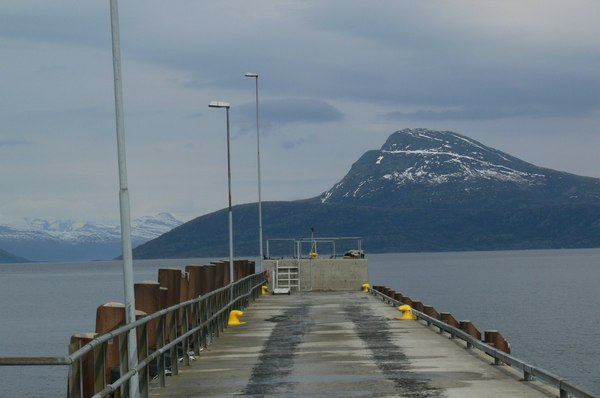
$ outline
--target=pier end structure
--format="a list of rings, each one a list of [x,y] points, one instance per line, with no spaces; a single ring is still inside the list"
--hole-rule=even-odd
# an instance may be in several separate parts
[[[290,291],[360,291],[363,284],[368,282],[368,262],[366,258],[282,258],[280,259],[268,259],[263,262],[265,268],[269,274],[269,290],[272,291],[277,288],[290,289]]]

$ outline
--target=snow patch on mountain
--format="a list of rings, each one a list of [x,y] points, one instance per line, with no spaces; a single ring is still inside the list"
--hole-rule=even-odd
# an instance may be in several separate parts
[[[401,171],[396,171],[392,174],[385,174],[381,178],[395,181],[400,185],[411,182],[421,182],[429,184],[438,184],[447,183],[453,180],[461,179],[465,180],[482,178],[487,179],[496,179],[502,181],[510,181],[521,184],[540,184],[545,175],[540,174],[523,172],[503,165],[495,164],[485,160],[448,151],[442,151],[437,150],[398,150],[390,151],[382,150],[383,153],[397,155],[416,155],[422,158],[422,165],[418,167],[409,167]],[[444,174],[437,175],[433,170],[442,168],[450,171]],[[375,164],[381,164],[382,155]]]

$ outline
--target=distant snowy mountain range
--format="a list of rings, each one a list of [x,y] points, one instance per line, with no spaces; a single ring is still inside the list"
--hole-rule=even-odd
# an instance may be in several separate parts
[[[0,248],[19,256],[38,261],[58,261],[104,259],[110,259],[120,255],[120,226],[100,224],[67,220],[46,220],[37,218],[24,220],[8,225],[0,225]],[[182,221],[178,220],[169,213],[161,213],[155,216],[145,216],[132,221],[132,242],[134,247],[159,236],[182,224]]]

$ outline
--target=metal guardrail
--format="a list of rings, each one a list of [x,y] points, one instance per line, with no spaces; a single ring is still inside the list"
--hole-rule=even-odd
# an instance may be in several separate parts
[[[475,338],[469,334],[444,322],[412,308],[413,314],[419,319],[426,321],[428,325],[432,325],[438,328],[440,332],[446,332],[452,337],[459,338],[467,343],[467,348],[476,348],[494,358],[497,364],[502,363],[506,364],[523,372],[523,381],[529,381],[535,379],[558,389],[560,394],[560,398],[576,397],[587,398],[598,398],[599,396],[580,387],[565,379],[550,372],[533,365],[528,364],[517,358],[493,347]],[[402,305],[403,303],[372,288],[369,288],[369,292],[379,298],[391,305],[398,306]]]
[[[337,244],[344,242],[355,242],[350,249],[362,250],[362,237],[307,237],[306,238],[292,239],[293,238],[279,239],[272,238],[266,240],[266,258],[268,259],[272,258],[271,253],[271,242],[286,242],[291,245],[289,246],[290,253],[281,257],[302,258],[303,256],[302,248],[308,245],[312,248],[316,249],[324,246],[329,248],[328,255],[330,255],[334,258],[341,256],[338,252]],[[310,250],[305,253],[308,257]]]
[[[132,376],[139,374],[140,395],[147,398],[149,392],[149,364],[157,362],[157,374],[160,386],[165,387],[165,357],[170,354],[172,375],[177,375],[179,371],[177,352],[180,345],[182,349],[184,365],[189,366],[189,353],[197,354],[223,332],[227,325],[229,311],[233,309],[244,309],[261,294],[261,287],[266,280],[266,272],[248,276],[234,283],[193,299],[172,306],[149,315],[97,337],[77,350],[64,357],[0,357],[0,366],[33,366],[68,365],[69,369],[67,397],[74,398],[89,396],[88,389],[94,398],[105,397],[119,389],[122,397],[127,397],[129,393],[128,383]],[[105,371],[106,350],[109,344],[113,343],[116,338],[119,342],[120,362],[120,377],[110,384],[106,384]],[[138,340],[138,365],[133,369],[127,369],[127,333],[133,328],[137,328]],[[91,354],[93,358],[94,386],[84,386],[83,363]],[[151,321],[157,321],[157,348],[153,353],[148,353],[148,326]]]

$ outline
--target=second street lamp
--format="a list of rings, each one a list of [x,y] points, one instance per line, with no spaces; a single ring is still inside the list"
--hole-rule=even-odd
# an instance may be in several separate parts
[[[261,191],[261,179],[260,146],[259,121],[259,113],[258,90],[258,73],[249,72],[244,75],[247,77],[255,78],[256,109],[256,126],[257,148],[257,157],[258,179],[258,207],[259,229],[259,272],[262,272],[264,270],[263,263],[263,253],[262,214]]]
[[[229,234],[229,261],[230,283],[234,283],[234,271],[233,248],[233,232],[232,209],[231,182],[230,150],[230,130],[229,113],[230,103],[219,101],[211,101],[208,106],[212,108],[226,108],[227,136],[227,159],[228,181],[228,212]],[[231,289],[231,301],[233,301],[233,289]]]

